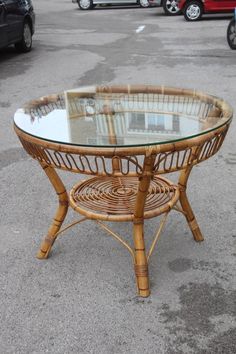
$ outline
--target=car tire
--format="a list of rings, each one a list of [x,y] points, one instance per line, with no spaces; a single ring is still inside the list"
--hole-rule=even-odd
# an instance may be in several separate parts
[[[144,8],[148,8],[150,5],[149,6],[149,1],[147,0],[139,0],[139,2],[138,2],[140,7]]]
[[[94,7],[93,2],[92,0],[78,0],[78,5],[81,10],[89,10],[93,8]]]
[[[202,1],[193,0],[188,2],[187,3],[184,8],[183,12],[184,16],[187,21],[197,21],[201,19],[203,12],[203,6],[201,2]]]
[[[181,11],[178,6],[179,0],[163,0],[162,7],[163,5],[163,9],[166,15],[170,15],[173,16],[178,15],[182,12]]]
[[[32,32],[31,27],[28,21],[26,21],[25,23],[24,21],[23,29],[22,38],[20,42],[15,43],[15,48],[20,51],[23,52],[28,52],[31,50],[32,46]]]
[[[236,22],[234,18],[230,21],[230,22],[227,29],[227,40],[230,48],[234,50],[236,50]]]

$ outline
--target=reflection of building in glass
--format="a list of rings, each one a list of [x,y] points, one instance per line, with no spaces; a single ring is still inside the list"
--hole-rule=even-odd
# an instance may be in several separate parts
[[[187,117],[179,116],[175,114],[164,114],[141,112],[125,112],[121,113],[117,113],[112,116],[112,126],[113,124],[112,133],[109,129],[105,115],[97,115],[95,119],[96,125],[96,131],[97,137],[94,136],[93,141],[97,140],[97,144],[112,144],[111,139],[115,135],[117,141],[116,141],[115,145],[125,145],[142,143],[146,142],[149,143],[171,139],[176,139],[180,138],[190,131],[193,132],[193,131],[197,132],[199,128],[199,122],[190,120]],[[89,141],[91,141],[90,137]]]
[[[129,113],[128,128],[129,132],[141,130],[146,131],[150,131],[163,133],[168,134],[176,133],[178,134],[180,130],[179,116],[175,115],[165,114],[167,115],[155,113],[141,113],[135,112],[133,113]]]
[[[92,88],[86,92],[66,92],[66,105],[68,125],[72,142],[80,141],[86,144],[97,145],[127,145],[159,142],[169,140],[180,139],[184,136],[198,133],[200,128],[199,119],[193,114],[201,112],[200,103],[191,101],[191,103],[182,98],[175,99],[171,96],[164,100],[160,95],[153,96],[145,95],[121,95],[97,94]]]
[[[103,115],[105,114],[98,115],[95,117],[97,137],[97,142],[98,144],[113,145],[123,145],[124,143],[124,138],[126,129],[125,124],[125,118],[123,113],[116,113],[114,114],[109,116]]]
[[[70,139],[71,143],[78,143],[78,141],[82,144],[87,144],[87,136],[96,136],[96,126],[93,122],[93,118],[90,117],[94,112],[93,106],[94,104],[94,87],[87,87],[89,88],[78,89],[67,91],[65,93],[66,112],[67,116],[67,122]]]

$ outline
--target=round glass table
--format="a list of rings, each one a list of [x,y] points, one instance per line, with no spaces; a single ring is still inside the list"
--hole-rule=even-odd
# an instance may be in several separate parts
[[[47,258],[53,244],[60,233],[75,225],[88,219],[93,220],[129,250],[132,257],[137,282],[138,294],[144,298],[150,295],[148,262],[171,210],[176,210],[185,216],[195,241],[202,241],[203,237],[200,230],[186,194],[187,182],[193,166],[209,158],[219,150],[223,142],[232,118],[232,109],[226,102],[218,98],[196,91],[165,87],[141,85],[125,86],[91,86],[67,91],[61,94],[46,96],[30,102],[16,112],[14,118],[14,128],[25,150],[41,165],[57,193],[59,204],[54,218],[46,236],[43,240],[37,256],[40,260]],[[90,177],[75,185],[68,194],[61,179],[55,169],[60,169],[76,173],[85,174]],[[107,225],[106,221],[117,222],[133,222],[133,242],[128,242]],[[145,249],[144,220],[160,216],[160,223],[149,250]],[[69,206],[82,216],[78,221],[61,228]],[[179,172],[178,182],[173,182],[163,175]]]

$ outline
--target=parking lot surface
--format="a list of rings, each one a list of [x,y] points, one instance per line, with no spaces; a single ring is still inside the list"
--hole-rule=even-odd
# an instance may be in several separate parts
[[[29,100],[51,93],[56,93],[83,85],[104,84],[140,83],[180,87],[201,90],[226,99],[236,112],[236,52],[229,48],[226,39],[226,31],[231,15],[206,16],[198,23],[187,23],[182,16],[167,17],[161,8],[117,7],[98,7],[90,11],[82,11],[69,1],[34,1],[36,16],[36,29],[32,52],[23,55],[10,48],[0,51],[0,184],[1,188],[0,253],[0,353],[89,353],[116,354],[120,353],[175,354],[189,353],[200,354],[232,354],[236,352],[236,282],[235,274],[236,238],[236,157],[235,120],[231,125],[226,141],[217,155],[194,169],[189,182],[190,188],[189,197],[205,239],[201,244],[195,243],[183,217],[172,213],[150,263],[151,296],[145,299],[135,296],[135,282],[130,255],[117,243],[91,222],[84,223],[70,230],[57,240],[49,259],[42,262],[35,257],[42,238],[46,233],[54,214],[57,203],[54,193],[40,167],[25,154],[13,130],[12,122],[15,110]],[[69,189],[80,176],[60,173]],[[146,222],[147,244],[152,236],[158,221]],[[129,236],[132,232],[130,225],[120,224],[116,228],[120,234]],[[76,216],[72,212],[68,217],[68,222],[75,220]]]

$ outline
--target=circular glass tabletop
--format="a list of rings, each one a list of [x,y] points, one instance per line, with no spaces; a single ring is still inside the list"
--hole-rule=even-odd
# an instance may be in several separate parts
[[[67,91],[63,94],[44,97],[38,100],[32,101],[23,108],[17,110],[14,117],[14,122],[17,127],[24,132],[35,137],[48,141],[63,144],[68,144],[81,146],[108,147],[144,146],[168,143],[182,140],[201,135],[216,129],[225,124],[231,119],[232,113],[231,109],[225,102],[214,97],[184,90],[150,87],[152,86],[143,86],[143,91],[137,86],[124,86],[123,90],[117,86],[106,89],[93,86]]]

